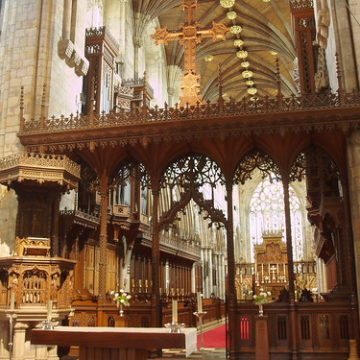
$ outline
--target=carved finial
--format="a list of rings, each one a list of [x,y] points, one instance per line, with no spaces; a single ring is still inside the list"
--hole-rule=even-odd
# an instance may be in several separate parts
[[[92,121],[94,110],[94,104],[95,100],[94,98],[95,84],[95,80],[94,76],[92,76],[90,82],[89,102],[89,104],[88,113],[90,117],[90,121]]]
[[[219,64],[218,67],[218,79],[219,95],[219,101],[223,101],[223,93],[222,76],[222,64]]]
[[[335,54],[336,62],[336,68],[338,84],[338,92],[341,93],[343,92],[342,75],[340,63],[339,57],[338,53]]]
[[[143,74],[144,87],[143,88],[143,108],[145,111],[147,104],[147,76],[146,69]]]
[[[20,128],[23,129],[24,123],[24,86],[21,86],[20,97],[20,115],[19,113],[20,121]]]
[[[46,82],[45,84],[44,82],[43,87],[41,102],[41,118],[44,118],[45,116],[45,107],[46,91]]]
[[[281,95],[281,80],[280,69],[280,65],[278,56],[277,55],[275,62],[276,70],[276,74],[277,90],[277,95]]]

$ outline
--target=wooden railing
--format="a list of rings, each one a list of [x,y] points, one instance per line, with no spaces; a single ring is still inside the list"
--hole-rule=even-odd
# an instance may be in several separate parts
[[[297,344],[296,349],[301,359],[325,359],[329,360],[338,359],[347,359],[349,348],[349,339],[355,335],[352,324],[351,308],[349,304],[339,303],[326,303],[296,303],[295,307],[296,319],[295,327]],[[288,305],[284,303],[272,303],[264,305],[264,315],[268,318],[269,339],[271,359],[287,359],[292,350],[290,315],[290,310]],[[239,304],[238,311],[238,327],[240,334],[240,352],[239,359],[253,359],[256,345],[255,330],[255,323],[258,312],[257,307],[253,304],[245,304]]]
[[[20,131],[20,135],[35,133],[47,133],[63,131],[71,131],[75,129],[83,129],[125,126],[144,124],[151,122],[182,122],[192,120],[208,119],[207,120],[231,117],[242,116],[247,125],[251,126],[246,120],[246,115],[265,114],[269,115],[274,114],[310,111],[355,108],[360,106],[360,92],[355,92],[349,93],[344,93],[340,92],[323,94],[304,94],[300,96],[294,96],[286,97],[282,95],[274,97],[260,97],[253,100],[248,97],[244,97],[241,101],[232,100],[228,102],[207,103],[203,105],[179,107],[170,108],[165,104],[165,108],[150,108],[144,105],[143,108],[130,111],[121,110],[120,112],[107,114],[93,114],[86,116],[80,114],[72,115],[68,117],[62,116],[58,118],[55,117],[26,120],[21,116]],[[270,123],[267,119],[266,123]]]

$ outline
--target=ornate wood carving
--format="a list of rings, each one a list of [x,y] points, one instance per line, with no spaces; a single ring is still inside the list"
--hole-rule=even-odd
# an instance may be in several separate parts
[[[64,155],[54,155],[23,152],[0,159],[0,184],[9,185],[13,182],[17,182],[32,181],[41,184],[45,182],[52,182],[70,188],[77,188],[77,183],[80,176],[80,166],[76,163],[68,158]]]

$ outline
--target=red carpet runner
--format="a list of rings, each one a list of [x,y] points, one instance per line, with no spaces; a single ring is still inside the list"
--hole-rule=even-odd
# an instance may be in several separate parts
[[[208,331],[202,334],[198,335],[197,342],[198,340],[198,347],[202,346],[210,348],[225,348],[226,346],[225,331],[225,325],[222,325],[214,329]],[[201,336],[204,336],[204,344],[202,344],[202,341]]]

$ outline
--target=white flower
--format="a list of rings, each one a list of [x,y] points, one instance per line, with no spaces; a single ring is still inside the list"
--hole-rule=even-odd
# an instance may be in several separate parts
[[[131,299],[131,295],[127,295],[127,299]]]
[[[114,297],[118,297],[119,295],[119,293],[115,293],[114,296]]]

